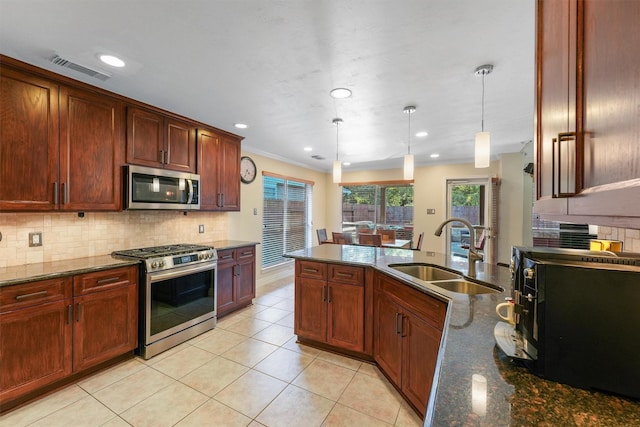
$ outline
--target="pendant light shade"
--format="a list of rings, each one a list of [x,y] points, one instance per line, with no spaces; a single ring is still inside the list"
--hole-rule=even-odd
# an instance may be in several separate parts
[[[341,163],[339,160],[339,127],[341,123],[342,125],[343,120],[339,118],[335,118],[332,122],[336,125],[336,159],[333,163],[333,183],[340,183],[342,178]]]
[[[416,111],[416,106],[406,106],[403,110],[404,113],[408,114],[409,119],[408,120],[408,153],[404,156],[404,160],[403,173],[404,180],[413,180],[414,176],[414,157],[411,153],[411,123],[410,119],[412,114]]]
[[[484,168],[489,167],[490,163],[490,136],[489,132],[478,132],[475,136],[475,168]]]
[[[475,138],[475,168],[485,168],[490,166],[490,133],[484,131],[484,95],[485,91],[484,82],[484,76],[492,72],[493,65],[487,64],[476,68],[475,73],[477,75],[482,76],[482,109],[481,132],[476,133]]]

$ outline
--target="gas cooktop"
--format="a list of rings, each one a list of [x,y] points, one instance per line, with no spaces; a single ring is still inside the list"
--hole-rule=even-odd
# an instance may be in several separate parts
[[[144,260],[149,258],[183,254],[204,251],[208,251],[213,249],[213,247],[194,244],[172,244],[168,245],[133,249],[118,251],[114,251],[112,255]]]

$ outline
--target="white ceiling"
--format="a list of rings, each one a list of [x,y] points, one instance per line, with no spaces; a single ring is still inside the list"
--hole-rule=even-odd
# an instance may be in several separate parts
[[[340,160],[352,162],[351,169],[400,168],[407,149],[409,124],[403,107],[414,104],[418,109],[411,117],[411,133],[426,129],[428,137],[410,139],[417,165],[472,161],[474,134],[481,129],[482,78],[473,73],[478,65],[494,64],[494,72],[485,77],[485,129],[491,132],[492,155],[521,151],[523,144],[533,138],[534,74],[534,0],[74,0],[0,0],[0,53],[244,136],[242,149],[328,172],[336,155],[336,130],[331,120],[337,116],[344,120],[339,132]],[[55,54],[113,76],[105,82],[53,64],[48,60]],[[129,64],[123,69],[114,69],[99,62],[96,55],[107,52],[121,57]],[[337,86],[352,89],[352,98],[333,100],[328,92]],[[243,130],[232,127],[238,121],[249,125]],[[430,158],[431,153],[440,153],[438,160]],[[302,147],[312,147],[312,152],[304,152]],[[325,160],[312,159],[312,155],[322,156]]]

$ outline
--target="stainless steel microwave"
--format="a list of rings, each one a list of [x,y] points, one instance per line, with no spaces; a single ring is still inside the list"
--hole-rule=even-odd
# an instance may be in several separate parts
[[[134,210],[200,210],[199,192],[200,188],[200,175],[174,171],[127,164],[124,168],[124,201],[125,209]]]

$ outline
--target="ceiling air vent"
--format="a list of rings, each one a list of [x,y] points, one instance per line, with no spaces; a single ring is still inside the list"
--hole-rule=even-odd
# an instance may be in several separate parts
[[[112,77],[109,74],[91,69],[84,66],[63,58],[57,55],[55,55],[51,60],[51,62],[62,67],[68,68],[100,80],[105,81]]]
[[[312,155],[311,158],[318,160],[325,160],[325,157],[318,155]]]

